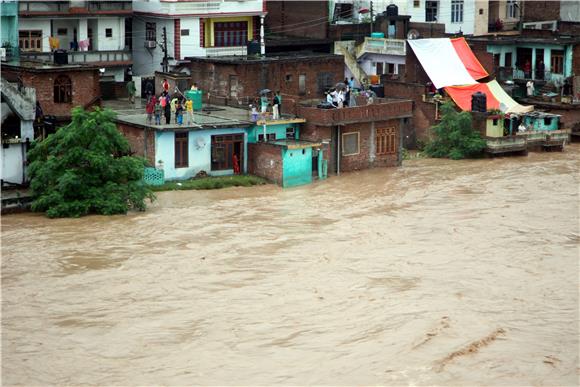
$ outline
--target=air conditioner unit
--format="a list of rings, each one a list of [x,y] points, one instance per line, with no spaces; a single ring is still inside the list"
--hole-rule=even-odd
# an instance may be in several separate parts
[[[157,44],[157,42],[155,41],[145,41],[145,47],[149,49],[153,49],[156,48]]]
[[[6,48],[0,48],[0,56],[1,60],[5,61],[6,59]]]

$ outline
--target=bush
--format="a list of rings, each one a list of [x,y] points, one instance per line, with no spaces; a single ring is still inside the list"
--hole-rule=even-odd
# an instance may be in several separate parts
[[[46,212],[47,217],[78,217],[93,213],[106,215],[125,214],[129,209],[146,210],[145,198],[154,199],[151,191],[142,181],[145,164],[145,159],[129,156],[130,148],[128,142],[118,131],[113,121],[114,115],[113,111],[97,109],[89,113],[78,107],[72,110],[72,123],[59,129],[42,142],[34,143],[28,154],[30,162],[29,173],[31,180],[31,188],[35,199],[32,204],[32,210]]]
[[[453,159],[460,159],[479,156],[486,147],[486,141],[480,137],[479,132],[473,130],[471,115],[469,112],[457,112],[452,103],[446,103],[441,106],[442,118],[441,122],[433,128],[435,134],[435,138],[425,146],[425,153],[432,157],[447,157]]]

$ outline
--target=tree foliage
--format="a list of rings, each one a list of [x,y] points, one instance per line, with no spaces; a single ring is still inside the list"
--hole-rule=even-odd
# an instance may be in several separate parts
[[[114,111],[97,109],[90,112],[75,107],[72,112],[72,122],[40,142],[34,144],[28,154],[30,162],[29,173],[31,180],[31,188],[35,199],[32,205],[32,210],[46,212],[47,217],[77,217],[93,213],[106,215],[125,214],[129,209],[146,210],[145,198],[153,199],[153,194],[142,181],[145,163],[144,159],[131,156],[128,142],[117,129],[113,121]]]
[[[441,106],[442,118],[440,123],[433,128],[435,134],[435,138],[425,146],[425,152],[432,157],[448,157],[452,159],[460,159],[478,156],[482,153],[486,146],[486,141],[480,137],[480,133],[474,130],[472,126],[472,120],[470,112],[457,112],[452,103],[446,103]]]

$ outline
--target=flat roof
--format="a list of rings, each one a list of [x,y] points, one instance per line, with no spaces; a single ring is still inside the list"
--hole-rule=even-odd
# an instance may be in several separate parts
[[[18,69],[26,69],[32,71],[68,71],[72,70],[87,71],[93,71],[98,69],[98,67],[90,64],[67,64],[63,65],[55,64],[51,62],[47,62],[27,60],[11,60],[13,61],[2,62],[2,67]]]
[[[211,105],[207,111],[207,105],[204,105],[204,110],[194,112],[194,124],[187,126],[187,114],[183,115],[183,125],[176,125],[172,116],[172,123],[166,125],[164,119],[162,119],[162,125],[148,124],[144,101],[138,102],[139,106],[130,104],[125,100],[111,100],[109,101],[103,101],[103,107],[111,109],[117,113],[116,122],[122,123],[141,128],[148,128],[161,131],[171,131],[187,129],[194,130],[201,130],[227,128],[244,128],[259,125],[263,125],[263,121],[255,122],[251,121],[250,113],[248,110],[226,106]],[[306,121],[301,118],[293,118],[283,117],[279,120],[266,120],[266,126],[270,125],[296,123],[302,123]]]
[[[184,59],[194,62],[223,63],[235,63],[239,64],[246,63],[266,63],[285,62],[308,61],[314,61],[328,59],[335,59],[342,58],[342,55],[323,53],[302,53],[298,52],[296,53],[280,54],[262,57],[258,56],[230,56],[208,57],[187,57]]]

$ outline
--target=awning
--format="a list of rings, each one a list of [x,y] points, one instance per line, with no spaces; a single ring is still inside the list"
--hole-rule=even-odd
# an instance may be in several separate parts
[[[448,38],[439,38],[435,39],[427,39],[407,40],[422,66],[436,88],[442,88],[447,86],[466,85],[476,84],[478,79],[488,74],[481,76],[481,69],[476,65],[479,63],[465,42],[458,41],[454,43]],[[470,68],[472,72],[468,71]]]
[[[523,113],[532,111],[534,107],[532,106],[524,106],[519,104],[511,98],[495,80],[487,83],[478,83],[473,85],[463,86],[455,86],[445,87],[445,91],[449,94],[455,103],[464,111],[471,111],[471,101],[473,93],[480,92],[486,94],[486,98],[487,110],[500,110],[505,113]]]

